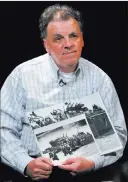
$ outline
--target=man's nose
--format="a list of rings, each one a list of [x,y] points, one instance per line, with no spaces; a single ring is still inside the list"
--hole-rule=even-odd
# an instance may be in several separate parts
[[[66,40],[65,38],[64,47],[67,48],[71,48],[73,45],[73,43],[71,39],[67,38]]]

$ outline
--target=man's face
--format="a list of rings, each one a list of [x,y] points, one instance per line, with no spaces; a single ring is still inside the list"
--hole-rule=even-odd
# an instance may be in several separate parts
[[[65,72],[69,72],[74,71],[78,62],[80,55],[81,57],[82,48],[84,45],[83,36],[78,23],[75,19],[71,18],[70,19],[65,21],[59,20],[53,21],[48,24],[47,31],[47,36],[45,40],[44,38],[44,45],[46,49],[47,52],[51,55],[53,59],[60,69],[61,71]]]

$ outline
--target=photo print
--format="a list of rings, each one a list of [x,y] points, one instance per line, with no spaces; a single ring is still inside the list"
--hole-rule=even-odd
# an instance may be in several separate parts
[[[100,96],[98,92],[96,93],[77,100],[72,101],[68,101],[64,103],[55,105],[41,109],[33,111],[27,113],[28,119],[36,137],[37,143],[42,155],[49,157],[54,161],[58,161],[59,162],[63,161],[69,157],[78,156],[89,156],[97,154],[102,155],[121,149],[122,145],[120,141],[117,133],[113,125],[105,107]]]

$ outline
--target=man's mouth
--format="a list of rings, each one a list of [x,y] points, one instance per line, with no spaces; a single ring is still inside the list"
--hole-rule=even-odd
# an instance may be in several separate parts
[[[63,55],[67,55],[75,53],[77,51],[72,51],[68,52],[64,52]]]

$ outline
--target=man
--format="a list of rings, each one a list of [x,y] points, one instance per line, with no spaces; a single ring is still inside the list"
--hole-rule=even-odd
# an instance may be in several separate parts
[[[112,82],[110,79],[102,70],[92,63],[80,57],[84,45],[81,16],[80,13],[67,6],[54,5],[47,8],[41,15],[39,23],[42,41],[47,52],[48,53],[24,63],[16,67],[6,80],[2,88],[1,97],[1,126],[2,148],[1,156],[4,163],[10,166],[18,171],[22,174],[31,177],[32,180],[50,179],[54,169],[52,161],[48,158],[43,157],[39,157],[39,152],[33,134],[32,130],[26,117],[26,112],[50,106],[56,104],[70,101],[98,92],[101,97],[123,145],[125,148],[126,140],[126,128],[123,114],[118,97]],[[66,171],[66,175],[76,175],[85,172],[93,171],[117,161],[123,155],[123,149],[117,151],[115,155],[111,155],[104,156],[96,155],[92,157],[81,156],[81,157],[70,158],[61,165],[57,167],[59,171]]]

